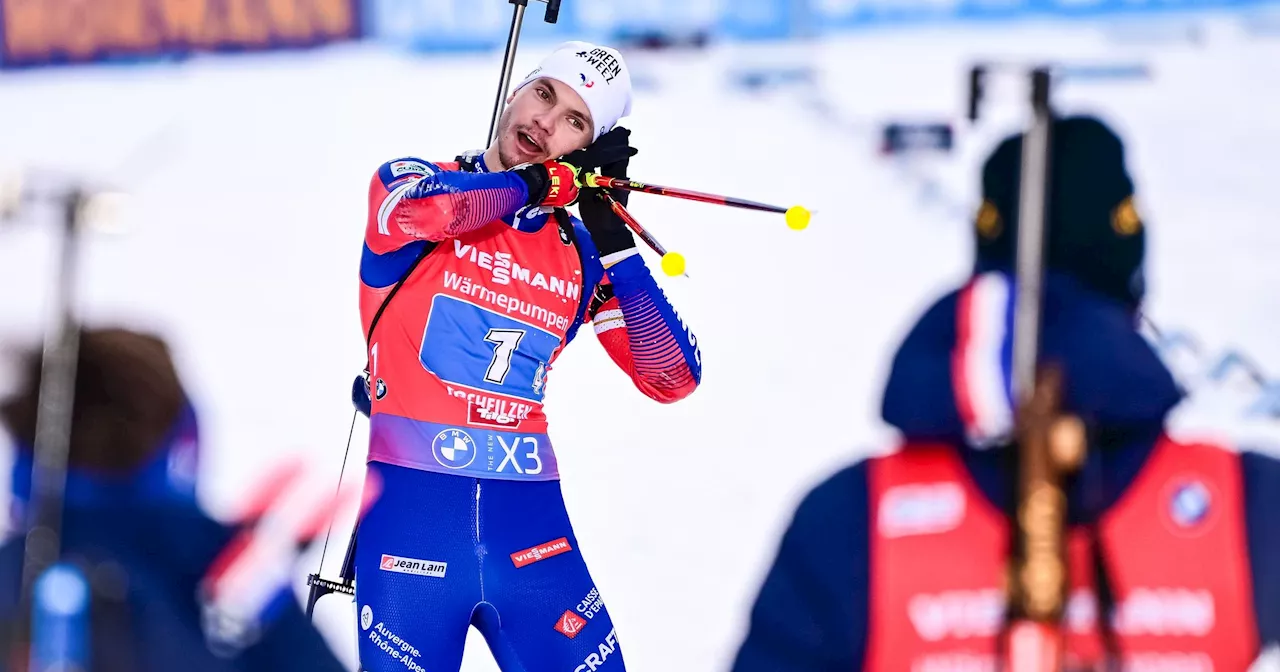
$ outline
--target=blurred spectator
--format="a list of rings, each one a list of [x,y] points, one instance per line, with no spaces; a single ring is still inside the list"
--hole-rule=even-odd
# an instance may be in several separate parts
[[[1280,636],[1280,529],[1273,518],[1280,509],[1280,461],[1232,446],[1173,439],[1164,423],[1182,396],[1168,370],[1137,330],[1137,312],[1144,295],[1145,226],[1135,208],[1121,140],[1094,118],[1076,117],[1054,123],[1040,357],[1060,365],[1065,375],[1062,410],[1080,417],[1088,428],[1088,455],[1082,471],[1067,480],[1070,595],[1065,622],[1067,669],[1093,669],[1101,659],[1122,660],[1124,670],[1244,670]],[[1016,135],[1005,140],[983,166],[983,205],[976,221],[977,262],[974,277],[933,304],[910,331],[894,358],[883,401],[882,416],[904,436],[897,452],[856,462],[813,489],[798,507],[753,607],[748,633],[732,668],[736,672],[802,672],[864,670],[996,670],[997,640],[1005,621],[1005,582],[1016,469],[1010,384],[1014,254],[1022,139]]]
[[[60,558],[82,567],[96,589],[90,615],[90,658],[92,671],[303,670],[344,670],[306,618],[288,588],[274,592],[267,609],[228,646],[201,595],[212,565],[222,570],[235,559],[237,544],[224,554],[239,530],[214,521],[199,509],[194,495],[198,445],[196,417],[165,343],[155,336],[118,329],[99,329],[82,333],[78,360]],[[0,548],[0,631],[5,649],[0,665],[25,670],[24,651],[14,650],[14,633],[22,614],[18,613],[24,544],[23,532],[31,490],[31,474],[42,360],[38,349],[24,356],[21,386],[0,407],[0,419],[14,441],[13,510],[18,535]]]

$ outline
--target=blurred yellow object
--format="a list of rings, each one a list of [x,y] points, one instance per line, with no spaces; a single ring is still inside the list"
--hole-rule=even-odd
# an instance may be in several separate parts
[[[788,227],[797,231],[805,229],[809,224],[811,217],[811,212],[798,204],[787,209],[785,216],[785,220]]]
[[[665,274],[669,276],[676,276],[684,274],[686,266],[686,261],[682,254],[675,252],[668,252],[661,258],[661,267]]]

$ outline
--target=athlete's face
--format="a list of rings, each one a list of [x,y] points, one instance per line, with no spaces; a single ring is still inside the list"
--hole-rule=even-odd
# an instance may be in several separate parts
[[[550,78],[539,78],[522,88],[512,96],[500,119],[498,139],[499,158],[505,169],[526,163],[538,163],[557,158],[588,145],[591,141],[592,120],[587,107],[579,95],[566,85]]]

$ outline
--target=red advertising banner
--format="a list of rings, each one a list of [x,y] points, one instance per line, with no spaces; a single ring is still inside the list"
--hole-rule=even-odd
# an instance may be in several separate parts
[[[11,67],[151,57],[207,51],[256,51],[317,45],[360,37],[359,0],[0,0],[0,67]]]

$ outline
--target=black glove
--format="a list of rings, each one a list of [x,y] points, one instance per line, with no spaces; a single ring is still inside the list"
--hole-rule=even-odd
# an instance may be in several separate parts
[[[636,247],[636,241],[622,219],[613,213],[600,188],[582,188],[578,205],[581,218],[602,257]],[[596,140],[592,145],[565,156],[561,161],[603,176],[625,178],[630,158],[638,152],[629,145],[630,130],[622,127],[616,127]],[[621,204],[626,205],[629,192],[610,188],[609,193]]]

